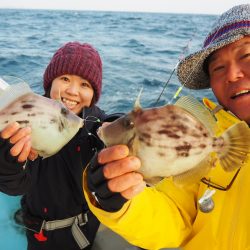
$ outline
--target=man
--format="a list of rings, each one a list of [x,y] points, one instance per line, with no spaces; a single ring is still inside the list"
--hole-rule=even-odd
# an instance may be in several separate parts
[[[176,186],[171,180],[166,178],[154,187],[146,187],[143,177],[137,171],[140,167],[140,160],[133,156],[128,156],[128,148],[122,144],[102,150],[98,155],[96,162],[92,161],[85,175],[85,195],[90,208],[100,221],[121,235],[131,243],[147,249],[157,249],[173,247],[180,247],[191,250],[198,249],[250,249],[250,224],[249,209],[250,203],[248,185],[250,178],[250,159],[239,171],[225,172],[218,163],[201,182],[182,188]],[[205,40],[203,49],[185,58],[178,66],[178,77],[185,86],[194,89],[201,89],[211,87],[218,101],[224,110],[207,99],[204,99],[204,104],[214,113],[221,131],[242,120],[250,125],[250,8],[250,4],[236,6],[222,14],[214,27]],[[208,200],[216,205],[206,213],[198,206],[203,204],[200,199],[207,190],[214,195]]]

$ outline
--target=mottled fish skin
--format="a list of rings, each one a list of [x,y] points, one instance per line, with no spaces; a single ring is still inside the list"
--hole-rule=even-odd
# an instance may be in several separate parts
[[[182,176],[189,176],[196,172],[198,180],[209,170],[207,166],[210,160],[210,156],[212,152],[218,153],[223,169],[227,171],[231,171],[241,166],[242,162],[245,160],[250,149],[250,131],[246,123],[242,122],[225,131],[225,134],[220,137],[215,137],[212,130],[213,126],[207,126],[188,111],[182,107],[177,105],[166,105],[158,108],[142,109],[136,105],[134,110],[106,126],[100,128],[97,135],[102,139],[106,146],[110,146],[120,144],[124,144],[128,145],[131,154],[140,158],[142,164],[139,170],[143,175],[146,180],[152,180],[159,177]],[[197,171],[198,167],[204,169],[205,172],[201,171]],[[214,124],[216,122],[212,119]]]
[[[141,159],[142,165],[140,171],[146,179],[158,176],[170,176],[177,175],[186,171],[206,157],[212,150],[213,137],[209,133],[205,126],[186,111],[177,106],[169,105],[164,107],[133,111],[110,124],[103,129],[99,131],[100,138],[104,141],[107,146],[118,144],[128,144],[131,154],[137,156]]]
[[[32,92],[29,93],[17,98],[11,103],[0,111],[0,130],[6,127],[7,124],[17,121],[22,127],[30,126],[32,130],[32,147],[38,151],[39,155],[45,158],[54,154],[57,152],[78,132],[79,128],[83,126],[83,120],[65,107],[61,102],[50,99],[36,94]]]

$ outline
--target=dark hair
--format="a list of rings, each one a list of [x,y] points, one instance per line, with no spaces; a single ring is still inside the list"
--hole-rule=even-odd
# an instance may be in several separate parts
[[[42,95],[48,98],[51,98],[50,95],[51,88],[52,84],[47,90],[46,88],[44,95]]]
[[[209,77],[209,67],[210,59],[213,54],[212,52],[204,61],[204,62],[202,67],[205,74]]]

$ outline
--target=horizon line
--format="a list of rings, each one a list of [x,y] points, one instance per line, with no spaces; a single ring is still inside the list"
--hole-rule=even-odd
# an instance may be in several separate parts
[[[211,15],[215,16],[220,14],[212,13],[205,13],[193,12],[195,13],[187,12],[174,12],[156,11],[137,10],[117,10],[99,9],[79,9],[74,8],[70,9],[66,8],[46,8],[28,7],[1,7],[0,5],[0,9],[13,10],[38,10],[57,11],[77,11],[96,12],[117,12],[138,13],[143,13],[162,14],[177,14],[196,15]]]

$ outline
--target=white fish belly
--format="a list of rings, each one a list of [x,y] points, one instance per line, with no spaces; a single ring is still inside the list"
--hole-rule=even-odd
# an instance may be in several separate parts
[[[21,127],[31,127],[32,131],[31,138],[32,136],[32,147],[38,151],[40,156],[47,157],[57,152],[74,136],[83,124],[80,118],[65,108],[62,104],[54,100],[50,99],[31,93],[18,99],[2,110],[0,112],[0,130],[1,130],[11,123],[17,121]],[[65,110],[65,114],[61,111]]]
[[[163,177],[168,177],[177,175],[185,172],[193,168],[207,156],[211,151],[210,149],[204,150],[200,153],[196,154],[191,151],[188,157],[178,155],[174,149],[158,150],[153,149],[155,148],[147,147],[143,147],[138,150],[137,155],[141,160],[142,166],[139,171],[142,173],[145,178],[158,177],[158,176]]]

